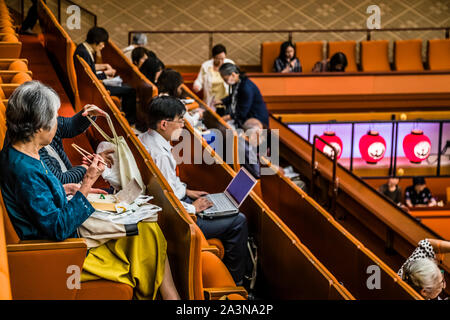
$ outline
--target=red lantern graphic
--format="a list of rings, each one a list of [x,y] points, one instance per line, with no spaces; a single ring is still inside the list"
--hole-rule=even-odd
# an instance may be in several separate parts
[[[431,142],[429,138],[425,135],[424,135],[422,130],[413,129],[410,134],[406,135],[403,141],[403,149],[406,157],[413,163],[420,163],[424,160],[427,159],[430,154],[431,150]]]
[[[386,143],[384,137],[380,136],[378,132],[373,130],[369,130],[366,135],[362,136],[359,142],[359,147],[362,158],[369,164],[375,164],[383,158],[385,154],[386,148]]]
[[[337,159],[341,158],[343,147],[342,141],[337,135],[336,137],[335,132],[331,131],[325,131],[323,135],[319,137],[321,138],[329,143],[334,147],[336,148],[337,154]],[[330,157],[333,158],[333,154],[334,152],[332,148],[325,144],[320,140],[318,140],[316,144],[317,148],[324,153]]]

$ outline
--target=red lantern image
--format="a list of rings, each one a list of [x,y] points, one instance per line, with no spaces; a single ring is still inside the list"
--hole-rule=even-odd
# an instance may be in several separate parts
[[[422,130],[413,129],[410,134],[406,135],[403,141],[403,149],[406,157],[413,163],[420,163],[424,160],[427,159],[430,154],[431,150],[431,142],[429,138],[425,135],[424,135]]]
[[[359,148],[362,158],[369,164],[375,164],[383,158],[385,154],[386,148],[386,143],[384,137],[380,136],[378,132],[373,130],[369,130],[366,135],[362,136],[359,142]]]
[[[336,149],[337,153],[337,159],[341,158],[343,147],[342,141],[337,135],[336,137],[335,132],[331,131],[325,131],[323,135],[319,137],[331,144]],[[333,158],[333,156],[334,152],[332,148],[325,144],[320,140],[318,140],[316,144],[318,149],[330,157]]]

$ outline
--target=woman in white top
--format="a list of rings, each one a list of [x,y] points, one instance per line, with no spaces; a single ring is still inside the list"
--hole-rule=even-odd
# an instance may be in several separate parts
[[[220,100],[228,96],[229,91],[229,87],[223,80],[219,72],[219,68],[225,63],[235,63],[231,60],[226,58],[226,48],[221,44],[216,44],[212,50],[212,59],[205,61],[202,65],[199,73],[194,83],[193,89],[196,93],[203,89],[203,99],[208,105],[215,100]]]

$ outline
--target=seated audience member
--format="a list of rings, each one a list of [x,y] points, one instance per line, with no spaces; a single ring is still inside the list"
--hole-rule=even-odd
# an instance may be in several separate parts
[[[98,27],[93,27],[88,32],[86,39],[86,41],[78,45],[74,54],[74,62],[77,54],[89,64],[94,74],[96,74],[98,79],[102,80],[113,77],[115,76],[116,72],[109,64],[95,64],[95,58],[96,52],[100,52],[105,47],[105,43],[108,41],[109,35],[105,29]],[[112,96],[116,96],[122,99],[122,108],[130,125],[133,125],[136,121],[136,90],[125,84],[120,85],[122,86],[115,86],[105,85],[105,89],[109,90]]]
[[[215,100],[219,100],[224,98],[228,95],[229,87],[222,78],[219,72],[220,67],[225,63],[235,63],[230,59],[226,58],[226,48],[221,44],[217,44],[212,49],[212,59],[205,61],[202,65],[199,73],[193,85],[193,89],[196,93],[203,89],[203,100],[209,105]]]
[[[131,56],[133,49],[141,47],[145,47],[147,45],[148,39],[147,41],[147,36],[143,33],[134,33],[132,37],[132,44],[122,50],[125,56],[131,61]]]
[[[133,50],[131,54],[131,60],[133,64],[140,68],[147,59],[151,57],[157,59],[157,57],[155,53],[143,47],[138,47],[134,49]]]
[[[426,186],[425,179],[422,177],[413,177],[413,185],[406,188],[405,193],[405,200],[406,204],[409,208],[418,207],[427,207],[436,206],[436,201],[433,197],[430,191]]]
[[[16,89],[9,99],[6,114],[6,121],[9,143],[0,153],[0,180],[1,190],[7,212],[16,231],[21,240],[49,240],[60,241],[77,236],[77,229],[95,210],[86,198],[88,193],[97,191],[91,188],[105,168],[97,155],[90,157],[91,163],[86,172],[81,184],[61,184],[40,158],[39,150],[52,142],[57,129],[57,113],[61,102],[55,91],[37,81],[31,81],[23,84]],[[155,299],[158,288],[164,299],[178,299],[178,293],[173,283],[166,251],[167,246],[166,241],[157,223],[138,223],[139,235],[110,240],[102,245],[90,249],[85,259],[81,276],[81,281],[104,279],[128,284],[134,288],[136,297],[142,299]],[[71,200],[67,200],[67,195],[72,195]]]
[[[243,123],[251,118],[256,118],[266,127],[268,127],[269,123],[267,107],[257,86],[241,71],[237,65],[229,63],[226,63],[221,66],[220,71],[221,75],[225,82],[231,86],[231,94],[220,101],[216,101],[216,104],[224,104],[226,107],[225,116],[223,117],[225,121],[233,120],[233,125],[238,128],[242,127]]]
[[[390,177],[387,183],[380,186],[378,191],[398,205],[401,205],[402,199],[402,191],[399,185],[398,186],[399,180],[399,179],[395,177]]]
[[[344,72],[346,67],[347,67],[347,59],[344,53],[340,52],[336,52],[329,60],[325,60],[317,62],[314,66],[312,70],[314,72]]]
[[[450,241],[446,241],[433,239],[425,239],[420,241],[416,249],[402,266],[398,272],[399,276],[410,285],[427,300],[439,298],[439,294],[446,288],[446,284],[444,275],[438,267],[438,263],[442,263],[443,255],[450,252]]]
[[[75,137],[83,133],[89,128],[91,124],[85,117],[89,115],[93,117],[102,116],[105,114],[102,110],[95,106],[91,105],[86,105],[82,111],[70,118],[58,117],[57,130],[55,135],[51,143],[47,145],[39,151],[40,156],[42,160],[50,170],[62,184],[71,183],[80,183],[85,175],[88,166],[84,164],[73,167],[64,150],[62,139]],[[108,165],[113,165],[113,159],[110,154],[115,152],[113,150],[108,150],[98,154],[100,157],[105,160]]]
[[[185,94],[182,88],[183,83],[183,79],[180,73],[172,69],[164,69],[159,76],[157,84],[158,90],[160,96],[165,95],[175,97],[180,99],[184,98]],[[192,126],[196,126],[201,118],[203,117],[204,109],[199,107],[195,111],[192,115],[188,112],[184,112],[184,117]]]
[[[157,58],[149,57],[149,58],[145,60],[143,64],[139,67],[139,69],[149,81],[155,84],[157,83],[158,79],[162,72],[164,68],[164,64]]]
[[[258,149],[259,145],[263,142],[262,139],[262,134],[263,126],[259,120],[255,118],[250,118],[243,124],[242,128],[244,131],[243,135],[239,137],[239,152],[244,152],[244,160],[243,164],[244,168],[248,170],[252,174],[255,179],[260,179],[260,163]],[[242,162],[241,158],[239,162]],[[241,153],[239,156],[241,157]]]
[[[168,96],[161,96],[153,99],[148,109],[148,121],[150,129],[146,132],[140,135],[139,138],[149,153],[163,175],[171,187],[174,193],[182,202],[188,212],[193,214],[198,213],[212,206],[211,202],[202,196],[208,193],[204,191],[197,191],[188,189],[185,183],[182,183],[176,173],[176,169],[177,163],[171,151],[172,150],[171,141],[177,141],[182,133],[184,122],[183,116],[186,111],[184,106],[179,99]],[[223,261],[238,285],[242,282],[245,271],[247,256],[247,237],[248,233],[246,217],[241,213],[235,216],[211,220],[197,217],[197,224],[204,234],[206,238],[217,238],[221,240],[225,249],[225,255]]]
[[[294,44],[290,41],[286,41],[281,44],[280,51],[278,58],[274,62],[273,71],[279,73],[301,72],[302,68],[299,60],[296,55],[296,49]]]

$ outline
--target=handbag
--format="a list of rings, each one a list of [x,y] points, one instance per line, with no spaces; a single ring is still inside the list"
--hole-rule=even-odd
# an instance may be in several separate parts
[[[111,169],[114,173],[112,175],[116,177],[120,177],[120,186],[117,186],[117,182],[115,180],[113,185],[118,187],[125,187],[131,180],[135,179],[141,188],[143,194],[145,191],[145,186],[141,175],[134,157],[130,149],[123,136],[118,136],[115,130],[110,117],[107,113],[106,115],[107,123],[113,135],[112,138],[107,135],[93,119],[89,116],[87,117],[91,123],[98,131],[102,135],[106,141],[114,145],[115,147],[115,151],[116,159],[118,159],[118,163],[115,162]]]

